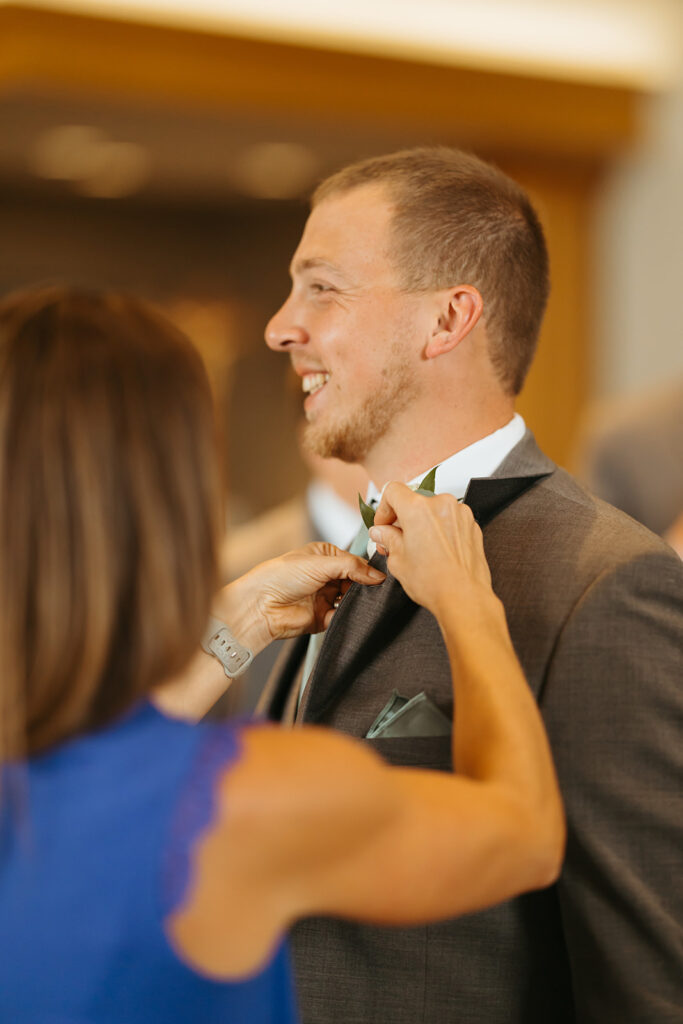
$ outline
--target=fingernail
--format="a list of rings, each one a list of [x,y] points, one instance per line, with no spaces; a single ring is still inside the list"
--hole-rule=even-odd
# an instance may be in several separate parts
[[[379,580],[385,578],[385,574],[378,570],[373,567],[369,566],[368,569],[368,575],[372,578]]]
[[[373,525],[369,530],[369,537],[376,543],[380,542],[382,537],[381,529]]]

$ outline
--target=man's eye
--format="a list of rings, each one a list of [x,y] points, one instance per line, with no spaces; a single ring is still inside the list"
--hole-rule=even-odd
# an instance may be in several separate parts
[[[333,290],[332,286],[325,284],[321,282],[312,282],[310,286],[310,290],[315,293],[318,294],[334,291]]]

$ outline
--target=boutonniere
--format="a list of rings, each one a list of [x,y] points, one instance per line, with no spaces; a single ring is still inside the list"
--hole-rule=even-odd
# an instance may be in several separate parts
[[[436,469],[439,467],[434,467],[423,479],[417,486],[411,487],[415,492],[430,496],[434,495],[435,487]],[[375,513],[375,509],[364,501],[359,492],[358,497],[361,516],[367,530],[368,530],[374,525]],[[376,550],[376,544],[370,538],[368,541],[367,557],[371,559]]]

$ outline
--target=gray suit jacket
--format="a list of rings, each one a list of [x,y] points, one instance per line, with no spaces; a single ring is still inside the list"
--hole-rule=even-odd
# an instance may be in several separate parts
[[[494,587],[505,606],[513,642],[548,729],[567,810],[569,833],[566,864],[557,885],[466,918],[424,927],[390,930],[319,918],[303,921],[293,931],[293,948],[304,1024],[660,1024],[683,1020],[683,565],[664,543],[627,517],[589,495],[539,451],[529,432],[491,479],[472,482],[466,498],[482,523]],[[362,738],[395,689],[408,698],[422,691],[449,716],[452,703],[447,655],[435,619],[410,600],[394,578],[375,588],[353,587],[345,597],[329,629],[299,711],[298,721],[323,723]],[[450,737],[439,735],[368,741],[392,764],[450,769]],[[275,718],[282,716],[306,641],[291,644],[265,694],[262,708]]]

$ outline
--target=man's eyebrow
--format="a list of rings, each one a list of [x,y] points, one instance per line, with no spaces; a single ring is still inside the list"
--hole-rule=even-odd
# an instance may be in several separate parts
[[[341,274],[341,269],[334,264],[320,257],[311,257],[303,259],[299,259],[292,264],[291,269],[292,274],[299,274],[312,269],[325,269],[333,272],[337,274]]]

